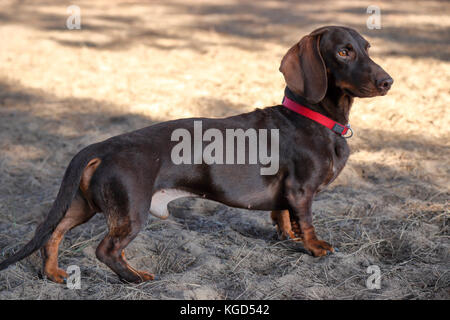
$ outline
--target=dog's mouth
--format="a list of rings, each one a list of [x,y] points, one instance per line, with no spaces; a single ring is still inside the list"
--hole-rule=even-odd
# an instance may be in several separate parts
[[[377,96],[382,96],[386,95],[389,90],[390,89],[384,90],[380,90],[376,89],[374,85],[370,83],[367,85],[365,85],[358,88],[351,88],[347,87],[343,88],[344,92],[349,95],[353,97],[362,98],[369,98]]]
[[[385,89],[381,89],[378,91],[378,95],[383,96],[385,96],[388,92],[390,89],[391,88],[387,88]]]
[[[376,96],[380,94],[374,85],[370,82],[360,85],[356,86],[350,83],[350,82],[342,82],[337,84],[340,86],[344,93],[352,97],[363,98]]]
[[[348,89],[350,88],[345,88],[344,91],[346,94],[352,97],[362,98],[371,97],[378,95],[378,92],[372,92],[374,91],[366,92],[359,91]]]
[[[343,91],[348,95],[352,97],[357,97],[357,95],[353,93],[353,91],[347,88],[344,88]]]

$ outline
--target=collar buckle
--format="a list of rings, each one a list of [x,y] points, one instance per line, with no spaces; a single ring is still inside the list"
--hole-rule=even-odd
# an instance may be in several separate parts
[[[344,126],[338,123],[335,123],[333,127],[332,126],[332,131],[335,131],[333,132],[340,134],[338,135],[343,135],[344,131],[348,131],[346,130],[346,126]]]
[[[345,138],[348,139],[352,137],[354,133],[353,132],[352,128],[351,128],[350,124],[347,124],[346,127],[348,129],[347,132],[350,131],[350,135],[341,135]]]
[[[350,125],[350,124],[345,125],[345,126],[338,123],[335,123],[333,127],[332,126],[332,131],[347,139],[352,137],[354,133]],[[350,131],[350,135],[346,134]]]

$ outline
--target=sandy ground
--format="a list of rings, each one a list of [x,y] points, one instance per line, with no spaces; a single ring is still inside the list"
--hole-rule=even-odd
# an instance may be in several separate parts
[[[268,213],[234,209],[209,201],[182,199],[171,204],[171,217],[164,221],[150,216],[145,229],[128,248],[127,257],[134,266],[159,274],[160,280],[137,285],[121,284],[115,275],[95,258],[95,247],[106,232],[104,218],[100,213],[88,223],[69,232],[61,247],[60,265],[65,268],[74,264],[81,267],[82,288],[74,291],[40,278],[41,262],[39,252],[0,273],[0,299],[409,299],[450,299],[449,222],[450,117],[448,110],[450,103],[450,3],[443,1],[384,1],[375,3],[364,1],[71,1],[81,7],[82,30],[66,30],[65,24],[68,14],[60,1],[17,1],[1,0],[0,9],[0,258],[9,255],[30,239],[36,226],[46,215],[57,192],[64,171],[72,156],[86,145],[160,121],[191,116],[221,117],[280,103],[285,83],[278,69],[283,53],[302,36],[321,25],[338,24],[356,28],[372,43],[371,54],[396,80],[391,91],[386,97],[356,100],[350,117],[356,135],[349,141],[352,152],[349,162],[341,175],[314,203],[314,220],[319,235],[341,251],[328,257],[314,258],[304,253],[300,244],[278,241]],[[382,12],[382,30],[367,30],[365,9],[372,4],[380,5]],[[371,290],[366,287],[366,268],[375,264],[381,269],[381,289]]]

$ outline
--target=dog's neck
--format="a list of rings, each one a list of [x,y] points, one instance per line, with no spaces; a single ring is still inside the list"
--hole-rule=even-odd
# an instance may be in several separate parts
[[[285,94],[288,98],[297,102],[300,104],[305,106],[330,118],[335,121],[340,123],[344,125],[347,125],[349,121],[349,115],[351,107],[353,102],[353,98],[340,89],[335,86],[329,86],[326,94],[324,98],[319,102],[315,104],[311,104],[303,97],[298,95],[293,92],[287,87],[285,89]]]

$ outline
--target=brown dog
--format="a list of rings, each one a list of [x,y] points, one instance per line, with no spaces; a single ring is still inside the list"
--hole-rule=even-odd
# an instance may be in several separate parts
[[[331,245],[317,238],[313,227],[311,207],[314,196],[337,177],[343,168],[349,155],[349,149],[345,138],[350,110],[354,97],[372,97],[386,94],[394,80],[369,58],[367,41],[353,29],[329,26],[321,28],[304,37],[285,54],[280,67],[287,85],[284,104],[222,119],[195,118],[164,122],[91,145],[81,151],[73,158],[66,171],[57,197],[45,221],[39,225],[34,236],[23,248],[0,264],[0,271],[42,247],[44,271],[49,279],[62,283],[68,274],[58,267],[58,246],[67,231],[87,221],[96,213],[103,212],[106,218],[109,231],[96,250],[97,258],[106,264],[124,280],[130,282],[140,282],[153,279],[152,274],[134,269],[125,260],[124,249],[137,235],[146,221],[149,212],[161,218],[168,217],[167,205],[171,200],[188,195],[200,196],[235,207],[272,211],[272,216],[282,236],[301,239],[305,248],[315,256],[322,256],[334,251]],[[277,145],[279,157],[276,173],[261,175],[262,164],[241,162],[226,164],[220,162],[202,163],[189,156],[187,162],[175,163],[171,156],[178,143],[173,140],[173,133],[179,129],[195,136],[199,121],[204,128],[225,134],[229,128],[250,132],[258,130],[278,130],[280,143],[271,143],[271,147]],[[250,143],[245,152],[246,160],[252,156]],[[206,142],[194,142],[194,149],[204,147]],[[315,116],[304,115],[297,107]]]

